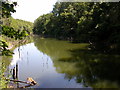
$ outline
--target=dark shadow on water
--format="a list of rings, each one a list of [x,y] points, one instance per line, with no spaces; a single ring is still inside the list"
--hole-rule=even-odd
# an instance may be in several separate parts
[[[99,53],[88,50],[82,49],[77,49],[75,50],[70,50],[72,57],[68,58],[64,58],[59,60],[59,62],[70,63],[75,63],[74,68],[77,68],[77,71],[73,73],[75,74],[70,74],[67,72],[62,72],[66,74],[66,78],[70,79],[72,77],[76,78],[76,82],[79,83],[83,82],[86,86],[89,85],[87,86],[97,87],[101,87],[96,85],[98,84],[95,83],[102,83],[102,81],[107,81],[107,83],[112,83],[114,82],[118,84],[115,86],[120,86],[120,56],[118,55],[111,55]],[[109,86],[112,84],[110,84],[105,86],[106,87],[114,87],[114,84],[113,86]]]

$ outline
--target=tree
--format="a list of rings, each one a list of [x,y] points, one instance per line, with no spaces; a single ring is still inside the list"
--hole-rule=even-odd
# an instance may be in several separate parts
[[[37,28],[37,32],[34,34],[39,34],[39,35],[43,34],[40,32],[46,32],[50,37],[54,37],[60,39],[65,39],[69,40],[73,42],[76,42],[89,43],[91,49],[104,52],[104,53],[119,52],[120,48],[120,30],[119,32],[120,22],[119,18],[120,16],[120,10],[119,12],[120,6],[120,2],[113,3],[109,2],[104,2],[92,3],[84,2],[80,3],[76,2],[75,3],[65,2],[60,2],[62,3],[57,3],[55,4],[51,15],[47,14],[47,15],[40,16],[35,22],[34,24],[35,26],[34,28],[38,27]],[[47,34],[44,34],[41,36],[45,36]],[[33,31],[35,32],[35,28]]]
[[[22,38],[28,35],[26,31],[24,30],[14,30],[16,29],[10,26],[10,21],[9,20],[11,16],[11,12],[12,13],[16,12],[14,8],[17,4],[17,2],[14,2],[10,4],[8,1],[4,0],[5,1],[1,1],[2,5],[2,18],[1,18],[3,21],[2,25],[1,23],[0,25],[2,28],[1,34],[0,37],[5,36],[16,39],[16,40],[19,39],[24,39]],[[6,42],[2,40],[0,40],[0,50],[2,53],[2,55],[10,55],[13,53],[11,51],[7,49],[8,46]]]

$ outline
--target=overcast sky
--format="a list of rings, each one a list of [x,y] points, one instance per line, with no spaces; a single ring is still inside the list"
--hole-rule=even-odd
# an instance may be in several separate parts
[[[34,22],[35,19],[39,17],[39,16],[50,12],[51,10],[52,12],[53,6],[57,0],[10,0],[13,1],[17,1],[18,5],[15,9],[16,11],[16,13],[14,13],[13,12],[12,17],[16,19],[20,19],[28,21]]]

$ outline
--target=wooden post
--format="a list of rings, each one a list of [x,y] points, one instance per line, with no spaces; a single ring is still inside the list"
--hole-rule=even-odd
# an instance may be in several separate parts
[[[15,78],[16,80],[15,71],[15,66],[13,70],[13,76],[12,74],[14,80]]]

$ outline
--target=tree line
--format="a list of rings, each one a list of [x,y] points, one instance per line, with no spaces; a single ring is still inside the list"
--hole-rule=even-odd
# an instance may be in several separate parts
[[[34,24],[33,33],[36,34],[40,35],[44,37],[53,37],[53,38],[69,40],[75,43],[81,43],[79,42],[89,43],[90,45],[90,49],[95,50],[101,51],[105,53],[116,52],[118,53],[120,49],[120,29],[119,31],[120,25],[120,2],[113,2],[115,3],[108,2],[104,2],[92,3],[84,2],[80,3],[76,2],[73,3],[69,2],[57,2],[54,6],[54,7],[51,13],[45,14],[37,18],[34,22]]]

